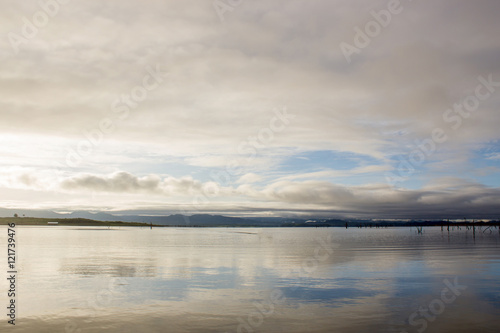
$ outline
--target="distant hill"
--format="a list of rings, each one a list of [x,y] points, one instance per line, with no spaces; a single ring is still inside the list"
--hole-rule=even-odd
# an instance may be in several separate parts
[[[46,218],[24,217],[0,217],[0,225],[6,225],[10,223],[14,223],[17,225],[42,225],[46,226],[55,224],[61,226],[116,226],[120,227],[123,226],[127,226],[150,227],[150,225],[143,223],[136,223],[122,222],[112,221],[114,222],[106,221],[99,221],[87,219],[79,218]]]
[[[163,216],[133,215],[121,215],[121,216],[104,213],[75,212],[69,215],[73,218],[85,218],[104,221],[113,221],[134,222],[151,223],[156,225],[177,226],[244,226],[265,225],[269,225],[269,223],[261,222],[257,222],[241,218],[218,215],[198,214],[189,216],[178,214]]]
[[[135,222],[169,226],[260,226],[279,226],[281,223],[272,223],[264,221],[256,221],[235,217],[231,217],[219,215],[199,214],[189,216],[178,214],[163,216],[133,215],[117,215],[101,212],[76,211],[68,214],[57,213],[52,211],[34,210],[12,209],[6,209],[0,208],[0,217],[13,217],[15,213],[20,217],[46,218],[51,219],[85,219],[99,221],[109,221]]]
[[[28,217],[49,218],[54,218],[61,217],[61,215],[56,213],[52,211],[42,210],[38,210],[16,209],[12,209],[0,208],[0,217],[13,217],[15,213],[16,214],[20,217],[24,216]]]

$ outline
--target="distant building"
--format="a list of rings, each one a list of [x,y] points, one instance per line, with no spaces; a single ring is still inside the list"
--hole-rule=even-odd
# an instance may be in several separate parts
[[[58,225],[58,222],[48,222],[48,225]]]

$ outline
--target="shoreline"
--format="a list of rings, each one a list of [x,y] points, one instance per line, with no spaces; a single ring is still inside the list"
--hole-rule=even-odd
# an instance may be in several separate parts
[[[340,223],[324,223],[320,222],[314,223],[291,223],[271,224],[267,226],[261,224],[257,225],[229,225],[225,224],[215,225],[190,225],[186,224],[174,225],[163,225],[140,222],[106,221],[102,221],[80,218],[42,218],[20,217],[15,218],[7,217],[2,217],[0,220],[0,225],[8,225],[10,222],[20,226],[45,226],[49,227],[56,226],[87,226],[118,227],[135,227],[162,228],[166,227],[201,228],[373,228],[404,227],[438,227],[447,228],[462,227],[471,228],[494,227],[494,229],[500,226],[500,221],[483,222],[485,221],[471,222],[426,221],[400,222],[388,222],[384,221],[367,223],[361,222],[351,222],[347,221]]]

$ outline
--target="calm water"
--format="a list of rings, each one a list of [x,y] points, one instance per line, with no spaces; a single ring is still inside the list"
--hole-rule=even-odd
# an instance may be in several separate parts
[[[500,235],[498,229],[476,231],[475,237],[466,229],[441,232],[440,228],[427,228],[421,236],[414,228],[364,229],[321,228],[293,229],[158,228],[151,230],[144,228],[29,227],[17,226],[18,279],[17,316],[16,327],[9,325],[4,314],[0,327],[3,332],[296,332],[500,332]],[[6,228],[2,227],[0,237],[2,250],[0,265],[6,273]],[[2,278],[1,291],[2,309],[7,305],[7,280]]]

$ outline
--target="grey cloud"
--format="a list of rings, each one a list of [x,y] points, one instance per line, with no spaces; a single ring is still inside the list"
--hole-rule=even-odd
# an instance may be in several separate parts
[[[483,185],[458,179],[445,178],[440,181],[435,181],[433,185],[417,190],[398,189],[387,185],[369,186],[346,186],[325,182],[314,181],[296,182],[281,182],[272,184],[259,191],[247,186],[239,188],[241,192],[255,197],[264,196],[268,200],[276,203],[276,207],[280,207],[280,203],[292,204],[298,210],[300,206],[305,211],[317,209],[323,211],[322,215],[335,214],[342,216],[351,216],[371,218],[375,217],[386,218],[403,218],[407,217],[420,218],[459,218],[472,216],[478,218],[497,218],[498,210],[500,203],[500,188],[488,188]]]
[[[368,12],[385,8],[387,1],[249,1],[228,14],[226,25],[221,24],[210,2],[188,1],[150,1],[146,6],[132,1],[88,2],[67,4],[37,39],[46,43],[48,48],[28,48],[16,56],[6,58],[0,85],[5,87],[3,130],[10,131],[15,128],[30,132],[59,133],[77,139],[84,130],[95,127],[102,118],[111,115],[110,105],[121,93],[127,93],[142,80],[145,66],[159,63],[171,72],[169,79],[142,104],[113,134],[113,138],[144,142],[163,139],[182,150],[189,146],[195,156],[200,151],[216,151],[223,142],[240,140],[241,133],[250,133],[267,119],[264,111],[285,103],[301,117],[300,126],[293,126],[294,135],[284,135],[284,144],[308,149],[322,145],[334,150],[344,149],[380,157],[386,153],[385,144],[392,139],[378,134],[386,128],[369,128],[359,125],[359,119],[400,120],[409,131],[408,140],[426,135],[433,126],[441,125],[441,113],[461,96],[463,91],[479,74],[498,73],[494,60],[500,49],[496,36],[496,19],[493,14],[499,8],[496,1],[454,2],[452,15],[447,1],[404,3],[405,10],[359,55],[364,63],[351,65],[347,76],[345,70],[346,64],[338,48],[340,41],[352,39],[354,26],[361,26],[372,18]],[[463,139],[485,140],[494,135],[494,128],[488,129],[499,117],[492,109],[482,113],[489,120],[483,124],[469,126],[470,135]],[[24,122],[19,113],[38,121]],[[25,5],[18,15],[31,13]]]
[[[127,172],[119,172],[109,176],[81,175],[64,180],[61,184],[61,187],[66,190],[82,190],[93,191],[116,192],[137,192],[141,191],[152,192],[156,192],[160,190],[161,179],[156,176],[137,177]]]
[[[170,177],[162,178],[157,175],[150,175],[142,177],[136,176],[127,172],[122,171],[107,175],[82,174],[65,179],[61,181],[60,186],[63,190],[85,192],[102,192],[128,194],[141,193],[156,195],[182,195],[196,194],[203,190],[203,183],[190,177],[184,177],[180,178]]]

